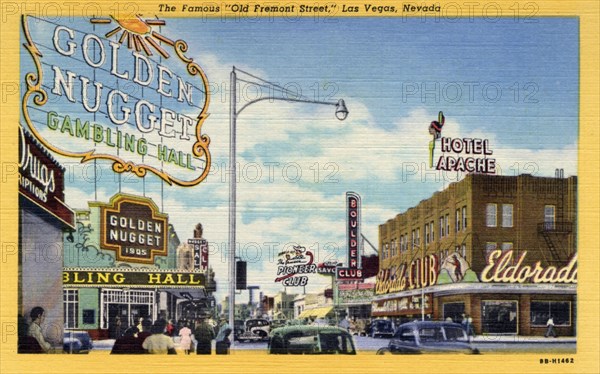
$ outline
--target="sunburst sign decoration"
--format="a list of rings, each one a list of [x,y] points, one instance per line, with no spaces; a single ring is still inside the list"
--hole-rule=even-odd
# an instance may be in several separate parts
[[[53,21],[23,15],[22,22],[25,51],[32,57],[32,62],[22,62],[22,70],[29,71],[24,77],[26,90],[22,99],[22,118],[31,132],[46,148],[63,156],[78,158],[82,162],[98,159],[111,160],[113,171],[118,173],[129,172],[143,178],[149,171],[168,183],[187,187],[196,185],[206,178],[210,169],[211,159],[209,150],[210,138],[200,130],[207,117],[210,98],[209,82],[203,70],[193,59],[186,56],[188,45],[184,40],[173,40],[160,32],[167,22],[159,19],[146,19],[139,15],[132,18],[109,17],[75,20],[68,24],[58,24]],[[108,25],[106,32],[95,33]]]
[[[120,33],[119,43],[123,45],[126,43],[128,49],[134,49],[138,52],[144,51],[147,56],[153,56],[150,46],[161,55],[166,58],[171,56],[158,44],[157,40],[166,43],[172,47],[176,44],[173,41],[157,32],[152,30],[152,26],[163,26],[166,24],[164,20],[152,19],[143,20],[138,15],[137,18],[128,19],[106,18],[94,18],[89,21],[93,24],[109,24],[114,21],[118,26],[104,35],[109,38]]]

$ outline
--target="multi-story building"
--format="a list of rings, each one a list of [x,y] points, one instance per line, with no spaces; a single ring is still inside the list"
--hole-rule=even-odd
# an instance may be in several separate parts
[[[278,292],[274,297],[274,306],[272,310],[271,319],[294,319],[294,300],[297,294],[289,294],[285,292]]]
[[[402,319],[450,319],[459,322],[471,316],[476,334],[498,334],[543,335],[548,318],[552,315],[559,335],[575,335],[577,266],[577,177],[562,178],[562,170],[553,178],[525,175],[513,176],[469,175],[379,226],[380,271],[377,278],[372,315]]]

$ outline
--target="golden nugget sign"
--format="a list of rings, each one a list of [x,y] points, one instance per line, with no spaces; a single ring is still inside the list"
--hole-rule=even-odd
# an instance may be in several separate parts
[[[489,254],[487,264],[482,272],[481,277],[482,282],[524,283],[577,283],[577,253],[572,257],[568,264],[562,267],[550,266],[542,267],[540,260],[533,265],[522,265],[527,255],[527,251],[525,251],[515,260],[513,251],[505,251],[497,250]]]
[[[161,28],[167,23],[156,19],[121,19],[113,18],[75,19],[65,25],[25,15],[22,20],[25,48],[32,60],[22,59],[22,71],[28,72],[24,78],[26,90],[22,99],[23,118],[32,134],[47,148],[61,155],[80,159],[82,163],[95,159],[111,160],[115,173],[131,172],[142,178],[150,171],[167,182],[185,186],[194,186],[206,178],[210,167],[209,137],[201,133],[202,124],[208,116],[209,86],[207,78],[199,65],[186,55],[189,46],[183,40],[173,40],[163,34]]]
[[[164,256],[168,255],[168,227],[167,216],[158,212],[158,208],[150,199],[122,194],[113,196],[108,206],[101,206],[101,246],[105,249],[111,249],[115,251],[117,260],[131,262],[152,264],[156,255]]]
[[[63,272],[63,285],[95,286],[99,285],[112,286],[110,285],[119,286],[125,285],[130,286],[180,286],[205,287],[205,278],[203,274],[197,273],[169,272],[146,272],[124,271],[120,272],[116,271],[88,271],[80,269],[65,269]]]

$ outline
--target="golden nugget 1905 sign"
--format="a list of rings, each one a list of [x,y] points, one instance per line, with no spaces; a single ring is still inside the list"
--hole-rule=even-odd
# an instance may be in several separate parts
[[[186,55],[188,44],[181,40],[172,40],[160,31],[166,21],[154,19],[93,18],[87,26],[78,29],[55,22],[41,22],[36,17],[24,16],[22,20],[25,47],[33,61],[32,71],[25,77],[26,89],[22,101],[23,117],[35,137],[47,148],[61,155],[80,159],[83,163],[95,159],[112,160],[114,172],[131,172],[142,178],[149,171],[171,184],[193,186],[205,179],[210,167],[209,137],[201,133],[201,127],[208,114],[209,96],[208,81],[201,67]]]
[[[111,200],[109,204],[101,207],[101,245],[105,248],[115,250],[117,261],[123,261],[153,264],[155,255],[167,256],[168,251],[167,241],[168,225],[167,216],[158,212],[157,206],[149,199],[123,194],[117,194]]]

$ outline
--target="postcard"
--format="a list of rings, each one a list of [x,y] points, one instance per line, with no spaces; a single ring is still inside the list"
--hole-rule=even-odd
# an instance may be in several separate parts
[[[186,370],[263,372],[273,370],[380,372],[400,368],[411,373],[423,370],[551,372],[597,372],[598,229],[598,162],[598,5],[587,2],[401,2],[397,1],[251,2],[168,1],[154,2],[2,2],[2,372],[168,372]]]

